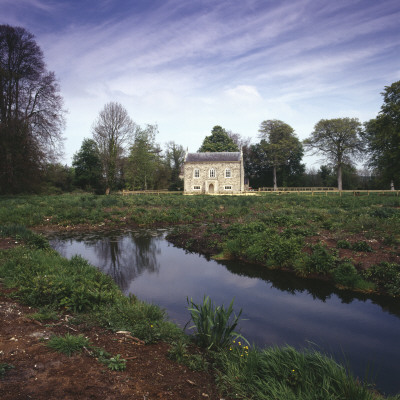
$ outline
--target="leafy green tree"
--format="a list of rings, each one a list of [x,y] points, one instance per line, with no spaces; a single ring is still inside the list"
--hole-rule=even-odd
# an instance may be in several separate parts
[[[147,125],[146,129],[138,128],[135,133],[134,142],[130,149],[126,174],[127,183],[131,188],[145,190],[154,188],[157,181],[157,173],[162,169],[160,156],[161,150],[155,141],[155,139],[158,129],[156,125]]]
[[[386,185],[390,183],[392,188],[400,186],[400,80],[386,87],[383,93],[384,101],[379,114],[376,118],[365,123],[363,135],[367,145],[367,150],[370,156],[369,165],[378,171]]]
[[[342,169],[345,164],[351,165],[353,161],[361,156],[364,148],[362,139],[360,135],[361,131],[361,124],[357,118],[338,118],[328,120],[322,119],[315,125],[314,130],[308,139],[304,140],[304,145],[307,151],[311,151],[313,155],[318,154],[322,154],[326,160],[336,167],[337,174],[338,190],[342,190]]]
[[[62,144],[61,137],[64,126],[64,114],[63,103],[59,87],[53,72],[47,71],[42,51],[36,42],[34,36],[23,28],[6,25],[0,25],[0,193],[10,193],[37,190],[39,186],[46,164],[54,161],[61,149]]]
[[[114,102],[110,102],[104,106],[93,126],[92,130],[93,138],[98,147],[106,185],[107,192],[117,188],[121,181],[121,173],[125,151],[125,146],[133,136],[136,129],[136,125],[129,116],[127,111],[120,103]]]
[[[45,166],[43,176],[43,181],[46,193],[56,193],[69,192],[74,189],[74,172],[73,168],[63,165],[59,163],[50,163]]]
[[[227,132],[220,126],[214,126],[212,130],[211,135],[206,137],[203,142],[201,147],[199,148],[198,152],[235,152],[240,151],[238,147],[235,143],[229,136]]]
[[[167,143],[166,157],[165,155],[167,165],[170,172],[170,179],[169,190],[173,191],[182,190],[183,188],[183,180],[179,177],[180,175],[181,169],[183,165],[185,157],[185,151],[182,145],[178,145],[172,141]]]
[[[264,152],[268,161],[268,165],[272,167],[273,179],[273,184],[274,190],[277,190],[277,168],[289,164],[295,154],[302,156],[302,145],[294,133],[293,127],[279,120],[266,120],[261,123],[259,131],[261,139],[260,145]]]
[[[243,148],[245,174],[249,179],[251,187],[255,188],[262,187],[268,187],[273,186],[273,166],[269,163],[269,159],[264,147],[259,143]],[[301,163],[303,155],[302,146],[299,146],[290,156],[286,165],[282,165],[276,168],[277,184],[279,186],[303,186],[303,177],[305,169],[305,165]]]
[[[75,169],[75,185],[84,190],[94,190],[99,191],[103,187],[102,165],[99,150],[96,143],[93,139],[87,139],[85,138],[82,143],[80,150],[74,154],[72,164]]]

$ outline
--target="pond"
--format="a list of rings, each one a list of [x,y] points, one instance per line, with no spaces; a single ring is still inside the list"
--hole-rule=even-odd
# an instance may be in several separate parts
[[[280,271],[269,271],[262,267],[238,262],[217,262],[175,247],[165,239],[166,230],[149,231],[110,232],[101,234],[86,233],[69,237],[64,236],[50,237],[50,245],[67,258],[79,254],[115,280],[125,294],[134,293],[139,299],[157,304],[166,309],[171,320],[183,327],[188,321],[187,296],[200,303],[206,294],[217,304],[228,305],[233,298],[236,312],[243,308],[241,332],[249,341],[262,347],[289,344],[299,349],[311,346],[349,365],[354,374],[362,379],[367,377],[375,382],[378,390],[393,394],[400,392],[400,345],[400,302],[391,299],[367,296],[338,290],[325,282],[301,279]]]

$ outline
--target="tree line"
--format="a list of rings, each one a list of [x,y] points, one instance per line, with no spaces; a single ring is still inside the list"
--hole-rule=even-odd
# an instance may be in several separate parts
[[[57,162],[62,146],[62,133],[65,123],[65,112],[59,86],[54,73],[46,70],[43,53],[32,35],[23,28],[0,24],[0,194],[27,192],[54,191],[70,191],[76,188],[102,193],[122,189],[158,189],[181,190],[184,184],[179,177],[185,154],[184,147],[172,141],[165,144],[163,149],[157,142],[158,127],[154,125],[139,126],[130,117],[127,111],[121,104],[114,102],[107,103],[93,123],[91,136],[84,139],[78,152],[74,154],[72,168]],[[357,118],[323,119],[317,122],[308,138],[301,142],[292,127],[283,121],[273,119],[262,121],[259,128],[257,143],[251,143],[250,139],[218,126],[213,127],[210,135],[206,136],[198,152],[243,151],[245,163],[245,173],[252,187],[313,186],[335,186],[339,189],[367,189],[400,187],[400,80],[384,88],[382,108],[375,118],[362,124]],[[305,152],[321,156],[322,165],[318,170],[311,168],[307,170],[302,162]],[[363,162],[364,170],[356,169],[357,162]]]

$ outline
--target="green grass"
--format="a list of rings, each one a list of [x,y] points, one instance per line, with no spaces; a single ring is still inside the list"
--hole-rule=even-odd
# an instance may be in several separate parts
[[[63,336],[59,336],[55,335],[50,338],[46,345],[55,351],[71,356],[75,353],[80,353],[85,348],[89,354],[97,358],[99,362],[100,362],[107,366],[111,371],[123,371],[126,367],[126,360],[122,358],[120,354],[113,356],[101,348],[94,346],[90,343],[89,339],[80,334],[81,335],[72,335],[68,333]]]
[[[246,352],[239,348],[219,354],[219,365],[221,372],[218,379],[220,387],[233,397],[238,399],[271,400],[283,399],[288,400],[313,400],[317,399],[332,400],[365,400],[382,399],[383,397],[373,393],[370,385],[362,383],[331,358],[313,350],[298,351],[291,347],[287,346],[282,348],[274,347],[263,349],[252,349]],[[393,399],[399,399],[400,397],[393,397]]]
[[[64,336],[52,336],[46,344],[49,347],[59,352],[70,356],[74,353],[79,352],[85,347],[89,346],[89,340],[82,335],[71,335],[68,333]]]

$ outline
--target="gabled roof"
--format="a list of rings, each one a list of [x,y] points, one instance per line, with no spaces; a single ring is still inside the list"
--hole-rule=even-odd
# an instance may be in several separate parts
[[[203,152],[201,153],[187,153],[185,162],[224,162],[241,161],[241,152]]]

